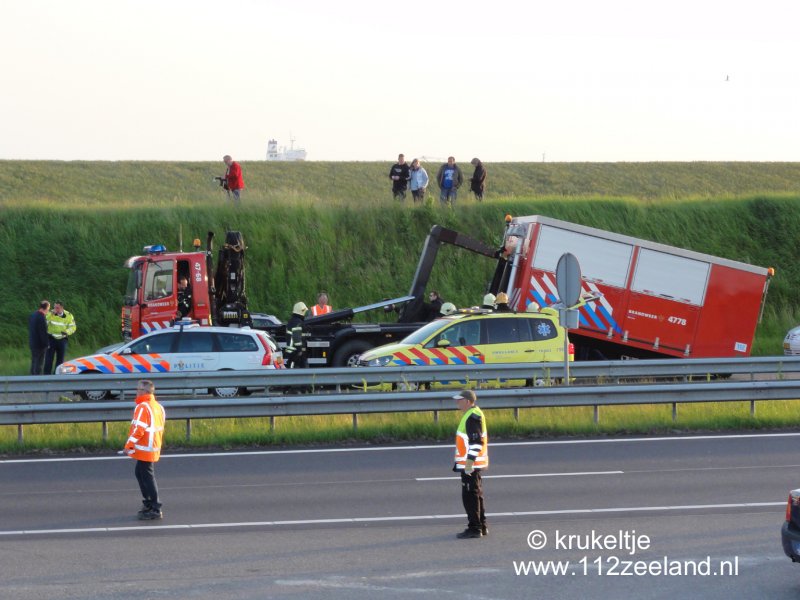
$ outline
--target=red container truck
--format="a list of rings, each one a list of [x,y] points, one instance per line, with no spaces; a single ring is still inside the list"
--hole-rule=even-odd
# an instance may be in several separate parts
[[[558,259],[566,252],[576,255],[581,268],[582,288],[586,294],[603,294],[600,298],[581,307],[579,329],[570,330],[570,339],[576,346],[576,359],[598,358],[717,357],[741,357],[749,355],[773,270],[546,217],[534,216],[508,218],[498,267],[492,289],[508,293],[512,306],[522,312],[532,301],[544,307],[557,302],[555,272]]]

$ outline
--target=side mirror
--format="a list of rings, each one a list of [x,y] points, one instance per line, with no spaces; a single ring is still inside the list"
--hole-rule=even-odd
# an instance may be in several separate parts
[[[449,347],[451,344],[449,340],[445,339],[440,339],[436,344],[437,347],[441,348],[445,347]]]
[[[132,354],[132,350],[130,348],[126,348],[120,353],[124,355],[128,355]]]

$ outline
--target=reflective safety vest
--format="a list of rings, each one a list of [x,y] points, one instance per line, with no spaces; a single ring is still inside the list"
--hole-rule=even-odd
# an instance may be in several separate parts
[[[130,428],[129,437],[125,445],[125,450],[131,458],[147,462],[157,462],[160,457],[165,420],[165,413],[163,407],[157,402],[152,394],[144,394],[136,398],[136,406]]]
[[[488,440],[486,420],[484,415],[479,407],[475,406],[465,412],[460,422],[456,434],[455,471],[464,471],[466,460],[471,457],[474,461],[474,468],[477,470],[485,469],[489,467],[488,452]],[[469,437],[467,431],[467,422],[474,413],[481,417],[481,421],[482,429],[480,442],[474,443],[470,443]]]
[[[311,311],[313,316],[317,316],[327,314],[332,312],[332,306],[328,305],[321,305],[317,304],[311,307]]]
[[[72,314],[65,310],[61,316],[56,315],[55,313],[49,312],[46,317],[47,325],[47,333],[57,339],[61,339],[73,334],[76,330],[76,325],[75,320]]]

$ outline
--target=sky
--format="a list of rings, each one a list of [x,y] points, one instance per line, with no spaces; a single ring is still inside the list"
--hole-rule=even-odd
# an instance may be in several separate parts
[[[306,149],[309,160],[394,161],[398,153],[436,161],[452,155],[462,164],[477,156],[484,161],[800,161],[800,4],[797,0],[727,1],[690,0],[408,1],[177,0],[0,0],[0,159],[214,161],[229,153],[239,160],[265,160],[268,139]]]

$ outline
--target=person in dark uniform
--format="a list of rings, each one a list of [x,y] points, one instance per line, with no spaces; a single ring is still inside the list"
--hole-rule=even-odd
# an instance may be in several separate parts
[[[31,360],[30,375],[41,375],[43,370],[45,355],[49,345],[49,337],[47,331],[47,314],[50,308],[50,302],[44,299],[40,304],[39,309],[32,313],[29,318],[29,345],[31,352]]]
[[[480,538],[488,534],[482,486],[481,472],[488,468],[488,440],[486,420],[481,410],[476,404],[476,394],[470,390],[463,390],[453,397],[463,415],[456,432],[456,443],[455,462],[453,470],[461,474],[462,490],[462,501],[468,520],[468,527],[456,536],[460,539]]]
[[[425,321],[431,321],[441,316],[440,312],[444,301],[439,292],[434,290],[429,293],[429,302],[425,303],[426,314]]]
[[[509,300],[508,295],[504,292],[499,292],[496,297],[496,311],[501,313],[506,312],[513,312],[509,304]]]
[[[180,319],[187,317],[191,314],[192,306],[192,294],[191,289],[188,284],[188,278],[184,276],[179,278],[178,288],[177,313],[177,318]]]
[[[291,368],[307,368],[307,359],[304,346],[302,343],[302,329],[305,315],[308,311],[307,305],[303,302],[297,302],[293,307],[293,312],[286,325],[286,339],[285,356],[287,365]],[[298,342],[297,346],[294,342]]]

